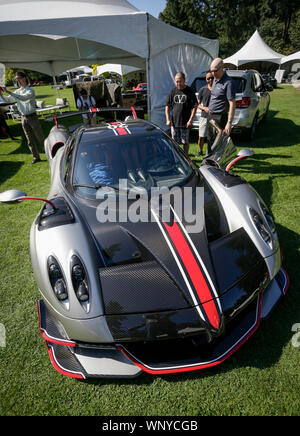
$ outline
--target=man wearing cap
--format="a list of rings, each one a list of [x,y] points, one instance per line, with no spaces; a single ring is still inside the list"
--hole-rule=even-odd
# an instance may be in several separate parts
[[[0,89],[0,96],[7,102],[16,103],[19,112],[21,113],[22,127],[28,143],[28,146],[33,156],[32,164],[34,164],[41,161],[36,143],[36,138],[43,146],[44,142],[44,136],[41,125],[36,113],[36,103],[34,90],[28,86],[28,82],[26,76],[23,72],[17,72],[15,77],[20,87],[14,92],[12,92],[5,88]],[[8,96],[3,96],[2,91],[3,91],[11,95]]]

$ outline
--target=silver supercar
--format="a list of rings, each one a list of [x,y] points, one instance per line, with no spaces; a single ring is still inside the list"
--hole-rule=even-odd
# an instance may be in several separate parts
[[[273,217],[263,200],[245,180],[232,172],[231,167],[235,162],[252,154],[247,148],[237,154],[232,140],[221,135],[216,138],[210,155],[206,156],[199,169],[174,141],[159,128],[150,123],[134,116],[122,121],[106,122],[96,127],[79,126],[74,131],[56,123],[45,141],[45,150],[50,167],[51,185],[49,194],[31,227],[30,244],[33,269],[41,297],[37,304],[39,329],[46,343],[52,365],[62,374],[79,379],[107,377],[134,377],[143,373],[164,374],[197,370],[217,365],[232,355],[257,329],[261,320],[266,319],[276,304],[288,289],[289,279],[281,264],[281,253]],[[177,192],[190,192],[188,200],[194,217],[198,217],[203,224],[194,232],[188,219],[176,209],[172,195],[166,203],[163,198],[175,187]],[[0,202],[15,202],[35,198],[15,190],[0,193]],[[127,211],[132,211],[138,202],[138,207],[149,206],[142,220],[123,219]],[[109,195],[118,200],[112,214],[116,219],[103,220]],[[156,188],[166,188],[154,208],[150,197]]]

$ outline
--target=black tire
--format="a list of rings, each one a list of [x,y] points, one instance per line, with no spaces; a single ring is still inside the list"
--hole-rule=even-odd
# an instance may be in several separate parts
[[[261,121],[263,122],[266,121],[268,112],[269,111],[269,107],[270,103],[268,103],[266,110],[263,116]]]
[[[255,136],[257,126],[258,122],[258,118],[257,114],[256,114],[253,120],[252,126],[251,127],[247,132],[247,139],[250,139],[248,140],[253,141]]]

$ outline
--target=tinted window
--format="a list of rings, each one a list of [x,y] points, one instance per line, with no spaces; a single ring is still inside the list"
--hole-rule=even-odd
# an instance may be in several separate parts
[[[231,77],[233,81],[233,88],[235,93],[243,93],[245,89],[245,85],[246,83],[245,79],[241,78],[233,77]]]
[[[191,87],[195,93],[198,92],[203,87],[207,85],[205,78],[205,77],[203,78],[196,78],[192,84]]]

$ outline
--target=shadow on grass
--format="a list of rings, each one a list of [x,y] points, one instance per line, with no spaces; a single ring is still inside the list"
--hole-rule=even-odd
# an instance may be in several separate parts
[[[270,110],[265,121],[260,123],[257,128],[254,140],[249,142],[244,136],[233,135],[234,143],[239,146],[247,145],[253,147],[258,146],[263,148],[266,147],[275,147],[292,146],[299,143],[300,139],[300,125],[295,124],[292,120],[280,118],[274,118],[278,112]]]
[[[25,162],[18,162],[4,161],[0,161],[0,185],[12,177],[17,173],[24,163]]]

